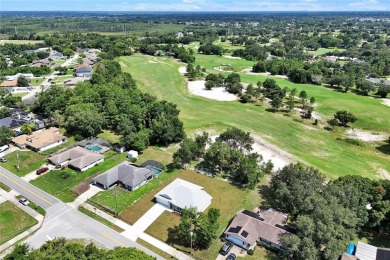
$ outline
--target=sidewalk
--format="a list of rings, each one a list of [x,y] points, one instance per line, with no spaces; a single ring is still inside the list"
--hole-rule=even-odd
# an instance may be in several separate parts
[[[132,226],[100,210],[95,208],[87,203],[82,206],[100,216],[125,230],[125,231],[120,234],[134,241],[136,241],[138,237],[144,240],[154,246],[176,258],[180,260],[192,260],[193,258],[177,250],[163,242],[143,232],[147,228]],[[138,222],[144,217],[142,217],[136,222]],[[168,209],[163,207],[165,211]],[[154,222],[152,221],[149,225]]]
[[[76,209],[82,204],[86,202],[87,200],[91,198],[99,192],[101,191],[101,189],[94,185],[89,185],[89,189],[76,198],[73,202],[69,203],[66,203],[70,206]]]

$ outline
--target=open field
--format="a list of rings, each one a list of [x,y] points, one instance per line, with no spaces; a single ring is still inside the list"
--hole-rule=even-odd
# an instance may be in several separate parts
[[[120,140],[120,136],[115,134],[115,133],[109,130],[103,130],[102,133],[99,134],[98,137],[106,140],[113,144],[118,143]]]
[[[347,49],[339,48],[319,48],[315,51],[308,51],[308,53],[318,56],[320,56],[329,52],[337,51],[342,52],[346,50]]]
[[[34,185],[50,194],[55,196],[64,202],[70,202],[74,200],[77,196],[77,191],[74,190],[77,186],[89,180],[93,176],[100,174],[116,165],[125,160],[125,155],[116,153],[117,152],[109,151],[105,153],[105,161],[89,169],[84,172],[77,172],[70,169],[62,170],[54,170],[47,173],[30,182]],[[71,175],[65,179],[60,176],[64,171],[69,173]]]
[[[28,92],[20,92],[18,93],[13,93],[12,96],[17,97],[22,97],[28,94]]]
[[[162,99],[175,103],[181,111],[180,117],[188,134],[201,130],[208,130],[221,131],[230,126],[236,126],[255,134],[289,152],[307,164],[319,169],[332,179],[349,174],[354,174],[372,178],[380,178],[379,169],[384,169],[390,172],[390,157],[372,145],[364,147],[355,146],[335,138],[344,138],[344,129],[338,129],[334,131],[327,131],[318,126],[312,126],[310,121],[302,123],[300,119],[295,116],[285,116],[283,112],[273,113],[267,106],[263,107],[250,104],[242,104],[238,102],[219,102],[192,95],[188,92],[186,80],[177,70],[184,65],[170,58],[157,58],[158,63],[150,63],[153,57],[138,54],[131,56],[119,58],[125,72],[129,72],[136,79],[141,90],[151,93]],[[309,96],[314,96],[318,106],[315,110],[321,114],[320,124],[326,125],[326,119],[331,118],[336,111],[344,109],[354,113],[358,117],[358,121],[353,124],[353,128],[361,128],[375,132],[382,131],[389,133],[390,121],[386,119],[390,113],[390,107],[384,106],[379,100],[357,95],[353,93],[341,93],[325,87],[306,84],[295,84],[283,79],[274,79],[282,87],[297,88],[298,91],[306,90]],[[227,64],[238,69],[252,66],[253,62],[242,60],[237,60],[216,56],[198,55],[196,65],[201,65],[210,70],[222,64]],[[265,80],[266,76],[258,76],[241,74],[243,82],[254,83]],[[378,145],[386,145],[382,143]]]
[[[2,45],[6,43],[15,44],[33,44],[44,43],[44,41],[36,40],[0,40],[0,45]]]
[[[233,51],[237,49],[244,49],[244,46],[240,45],[242,46],[232,46],[230,41],[228,40],[227,40],[224,42],[221,41],[222,36],[221,38],[220,36],[218,40],[213,42],[213,44],[221,47],[230,51]]]
[[[38,77],[40,78],[34,78],[31,80],[31,84],[34,86],[38,86],[42,84],[44,80],[44,78],[42,77]]]
[[[12,172],[18,176],[20,177],[25,175],[35,170],[39,169],[42,165],[46,163],[46,161],[47,157],[38,153],[31,151],[16,151],[3,156],[7,159],[7,163],[2,163],[1,166]],[[19,169],[17,169],[18,164],[19,165]]]
[[[229,222],[235,215],[238,211],[244,208],[251,210],[260,204],[261,198],[256,190],[250,190],[235,186],[223,180],[206,176],[190,170],[183,170],[175,176],[177,177],[204,187],[204,190],[210,194],[213,197],[212,202],[209,208],[216,208],[220,209],[220,226],[218,232],[219,235],[225,230]],[[189,243],[186,241],[178,241],[172,238],[172,234],[170,230],[179,224],[181,218],[177,214],[166,211],[146,230],[146,232],[175,247],[186,252],[190,252]],[[214,240],[208,250],[194,251],[196,259],[214,259],[218,254],[218,252],[223,243],[218,240]],[[154,204],[150,199],[144,198],[136,204],[141,205],[145,203]],[[138,207],[135,204],[133,207],[128,210],[139,211]],[[157,191],[152,193],[153,195],[157,193]]]
[[[0,245],[11,239],[21,233],[38,223],[36,220],[8,201],[0,204]]]

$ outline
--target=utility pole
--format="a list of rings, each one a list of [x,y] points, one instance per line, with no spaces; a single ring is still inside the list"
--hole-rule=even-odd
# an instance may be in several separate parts
[[[19,154],[17,151],[17,169],[19,172],[19,166],[20,168],[19,161]]]
[[[118,216],[118,209],[117,194],[116,187],[114,187],[114,194],[116,205],[116,216]]]

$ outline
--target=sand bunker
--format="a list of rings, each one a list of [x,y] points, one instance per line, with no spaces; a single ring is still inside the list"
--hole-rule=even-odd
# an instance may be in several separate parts
[[[267,72],[258,73],[252,72],[252,68],[249,68],[242,70],[242,72],[248,75],[262,76],[273,77],[279,78],[288,79],[288,77],[284,75],[271,75],[271,73]]]
[[[220,101],[233,101],[237,100],[237,96],[233,94],[227,92],[224,87],[212,88],[211,90],[207,90],[205,87],[205,81],[203,80],[199,80],[195,81],[189,81],[188,84],[188,88],[191,93],[195,95],[204,97],[206,98],[215,100]]]
[[[385,106],[390,106],[390,99],[388,98],[386,98],[382,100],[382,104],[387,105]]]
[[[186,66],[183,66],[179,67],[178,72],[179,70],[179,73],[183,75],[187,73]]]
[[[356,139],[367,142],[370,142],[383,141],[385,140],[389,137],[385,134],[374,134],[363,130],[355,129],[350,129],[346,131],[347,136],[351,138]]]
[[[223,57],[231,59],[243,59],[240,57],[235,57],[228,55],[224,55]]]

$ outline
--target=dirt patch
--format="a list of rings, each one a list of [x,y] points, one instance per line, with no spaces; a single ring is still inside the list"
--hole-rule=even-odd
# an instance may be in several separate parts
[[[214,67],[214,71],[215,70],[223,72],[227,72],[231,73],[236,72],[231,69],[232,68],[228,69],[230,68],[226,66],[220,66],[218,67]]]
[[[215,100],[220,101],[233,101],[237,100],[237,96],[226,91],[225,88],[221,87],[213,88],[211,90],[207,90],[205,87],[205,81],[203,80],[199,80],[195,81],[189,81],[188,84],[188,88],[190,92],[194,95],[201,96],[206,98]]]
[[[350,138],[356,139],[367,142],[377,142],[386,140],[388,138],[386,134],[382,133],[376,134],[366,131],[357,129],[350,129],[346,131],[346,135]]]

